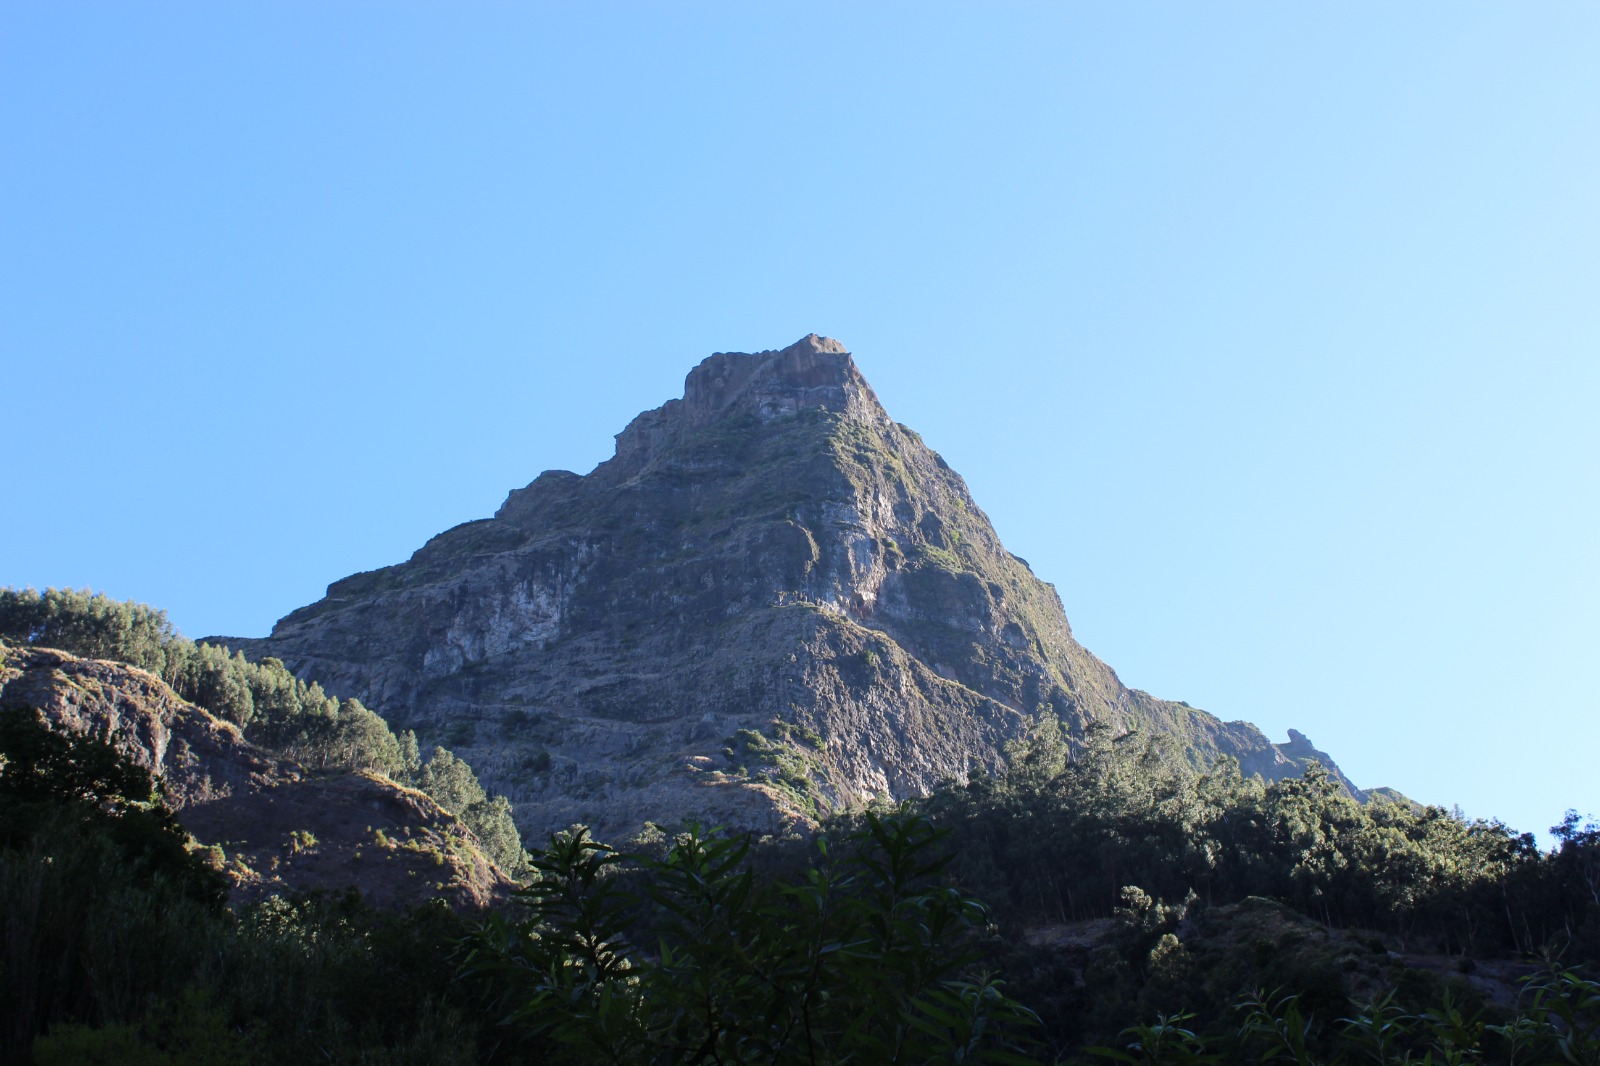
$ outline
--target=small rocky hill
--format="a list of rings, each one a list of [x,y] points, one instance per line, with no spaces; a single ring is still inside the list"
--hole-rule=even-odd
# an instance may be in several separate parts
[[[0,647],[0,707],[28,707],[42,712],[52,728],[89,734],[106,741],[162,782],[166,802],[232,881],[235,900],[247,901],[275,892],[357,886],[375,906],[408,906],[441,896],[455,907],[481,907],[503,901],[512,884],[484,855],[470,831],[427,796],[365,771],[312,774],[290,761],[274,758],[245,741],[236,727],[179,698],[155,675],[121,663],[83,659],[53,649]]]
[[[273,656],[340,696],[355,696],[397,724],[464,751],[485,781],[512,798],[520,825],[535,836],[580,820],[613,837],[653,820],[697,819],[770,830],[875,796],[904,797],[1003,763],[1005,746],[1041,715],[1053,715],[1078,736],[1094,722],[1170,735],[1180,756],[1202,766],[1225,754],[1268,779],[1298,774],[1315,751],[1304,737],[1277,747],[1254,727],[1125,687],[1111,669],[1076,643],[1055,589],[1005,548],[960,477],[911,430],[891,420],[842,344],[813,334],[780,351],[713,354],[687,375],[683,397],[640,415],[617,437],[616,455],[587,475],[551,470],[511,494],[493,518],[465,523],[433,538],[405,563],[335,581],[324,599],[287,615],[266,639],[212,638],[256,657]]]

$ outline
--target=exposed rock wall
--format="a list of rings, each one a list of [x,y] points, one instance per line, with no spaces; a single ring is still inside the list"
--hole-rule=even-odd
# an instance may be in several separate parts
[[[979,766],[994,770],[1031,717],[1049,711],[1079,733],[1093,720],[1173,734],[1197,765],[1227,753],[1268,778],[1299,772],[1302,762],[1251,727],[1131,690],[1075,641],[1056,591],[1005,549],[959,476],[913,432],[892,421],[841,344],[812,335],[779,352],[714,354],[688,374],[683,398],[638,416],[617,438],[616,456],[585,476],[551,470],[512,494],[492,519],[466,523],[432,539],[406,563],[334,582],[324,599],[285,617],[264,640],[219,639],[255,656],[272,655],[341,696],[356,696],[397,723],[464,750],[483,778],[513,799],[520,825],[536,834],[581,820],[612,836],[653,820],[698,818],[768,828],[877,795],[911,796]]]

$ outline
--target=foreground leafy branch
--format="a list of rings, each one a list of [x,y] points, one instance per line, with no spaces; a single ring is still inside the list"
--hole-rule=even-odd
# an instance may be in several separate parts
[[[1121,1046],[1086,1048],[1091,1061],[1177,1066],[1225,1062],[1292,1063],[1296,1066],[1405,1066],[1464,1066],[1471,1063],[1504,1063],[1508,1066],[1600,1066],[1600,982],[1585,978],[1573,970],[1552,964],[1545,973],[1527,978],[1520,1010],[1504,1024],[1486,1024],[1480,1012],[1466,1013],[1446,994],[1441,1003],[1416,1014],[1406,1013],[1390,993],[1327,1030],[1314,1015],[1304,1012],[1299,997],[1258,990],[1241,997],[1236,1006],[1237,1027],[1208,1038],[1191,1027],[1197,1017],[1191,1013],[1158,1017],[1154,1023],[1131,1026],[1120,1033]]]
[[[796,878],[768,880],[751,866],[747,839],[692,827],[677,837],[661,858],[624,857],[578,831],[557,835],[535,863],[541,879],[522,894],[532,916],[523,921],[491,920],[473,940],[466,971],[490,990],[505,1030],[548,1061],[579,1063],[823,1063],[1030,1062],[1018,1049],[1034,1016],[1004,994],[996,980],[974,969],[973,934],[987,918],[980,904],[939,880],[938,834],[925,819],[899,813],[869,818],[835,847],[823,837]]]

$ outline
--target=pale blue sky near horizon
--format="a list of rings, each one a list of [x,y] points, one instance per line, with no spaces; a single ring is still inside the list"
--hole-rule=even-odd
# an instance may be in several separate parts
[[[632,415],[680,394],[684,373],[712,351],[780,348],[812,330],[844,341],[888,408],[961,471],[1007,545],[1059,589],[1078,638],[1134,686],[1284,735],[1302,729],[1356,780],[1541,832],[1569,807],[1600,813],[1595,647],[1600,644],[1600,429],[1600,8],[1580,3],[711,4],[13,3],[0,10],[0,385],[8,442],[0,585],[84,586],[164,607],[185,635],[258,635],[341,576],[403,560],[435,532],[486,514],[545,468],[592,469]]]

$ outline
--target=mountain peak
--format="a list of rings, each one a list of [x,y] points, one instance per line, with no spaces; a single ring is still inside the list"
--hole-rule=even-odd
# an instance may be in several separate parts
[[[870,399],[870,407],[882,413],[873,394],[843,343],[812,333],[783,349],[749,353],[714,353],[687,374],[683,401],[684,412],[693,426],[716,421],[737,408],[753,412],[766,421],[809,407],[820,406],[847,413]]]
[[[839,340],[811,333],[781,351],[785,353],[801,350],[822,353],[850,355],[849,351]]]
[[[1197,768],[1224,754],[1271,779],[1300,772],[1298,733],[1281,750],[1256,729],[1131,690],[1073,638],[1058,595],[1007,550],[957,473],[914,434],[890,420],[843,344],[811,334],[781,350],[712,354],[688,373],[682,395],[638,416],[617,438],[617,455],[586,476],[548,473],[511,495],[493,519],[464,524],[433,538],[406,563],[332,584],[327,597],[288,616],[246,654],[274,656],[339,696],[352,696],[468,756],[484,781],[512,799],[520,826],[538,835],[580,820],[600,833],[635,832],[645,819],[673,818],[769,831],[883,794],[895,799],[926,793],[941,781],[1004,768],[1007,747],[1049,717],[1082,739],[1092,724],[1172,734]]]
[[[686,375],[683,397],[637,416],[617,438],[616,460],[623,471],[630,474],[642,468],[664,448],[703,428],[739,415],[751,415],[766,423],[811,408],[824,408],[846,418],[878,425],[888,425],[889,418],[842,342],[813,333],[784,348],[753,353],[720,352],[710,355]]]

